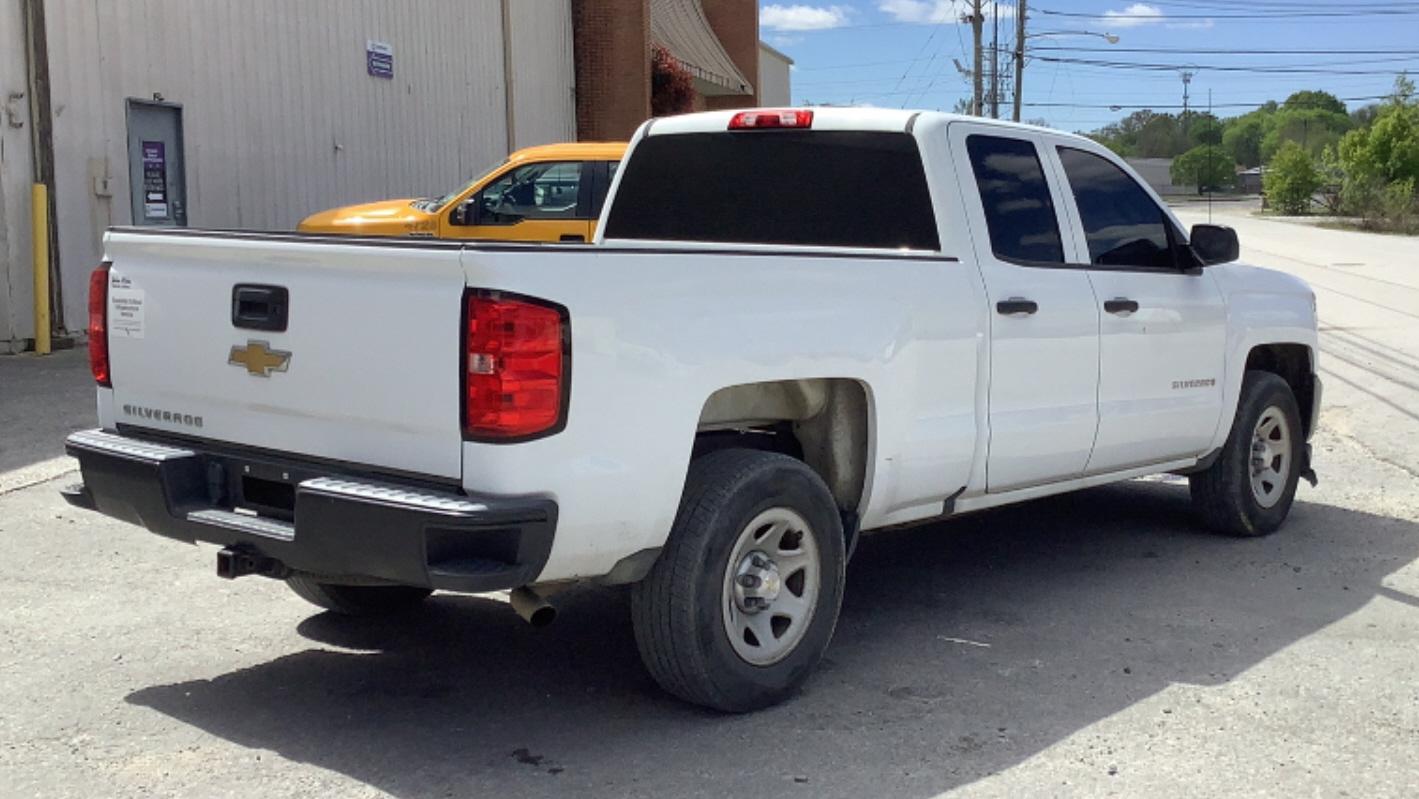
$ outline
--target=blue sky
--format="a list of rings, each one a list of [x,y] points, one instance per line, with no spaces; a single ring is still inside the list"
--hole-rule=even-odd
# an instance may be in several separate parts
[[[1270,99],[1280,100],[1299,89],[1323,89],[1345,99],[1387,94],[1398,70],[1419,74],[1419,3],[1396,0],[1147,0],[1030,0],[1027,33],[1087,31],[1118,36],[1116,45],[1091,35],[1045,35],[1028,37],[1024,116],[1067,130],[1092,130],[1142,107],[1173,111],[1182,101],[1181,66],[1196,72],[1191,82],[1191,106],[1206,109],[1210,90],[1215,114],[1229,117]],[[954,60],[970,68],[971,29],[958,19],[968,6],[967,0],[831,0],[761,2],[761,36],[795,60],[792,87],[794,102],[856,104],[950,110],[958,98],[970,96],[970,79],[957,71]],[[1000,38],[1003,63],[1013,42],[1013,0],[1000,0]],[[1076,61],[1141,63],[1163,67],[1150,69],[1083,64]],[[993,10],[987,1],[985,39],[989,46]],[[1401,52],[1323,53],[1319,50],[1405,51]],[[1256,49],[1305,51],[1259,55]]]

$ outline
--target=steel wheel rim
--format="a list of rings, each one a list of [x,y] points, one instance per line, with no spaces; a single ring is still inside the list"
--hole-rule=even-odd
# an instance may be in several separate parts
[[[1261,413],[1253,432],[1250,456],[1251,489],[1255,500],[1262,508],[1271,508],[1279,502],[1285,490],[1293,453],[1291,429],[1284,413],[1277,406],[1269,406]]]
[[[802,639],[811,624],[821,587],[821,570],[815,532],[802,516],[786,507],[775,507],[762,512],[746,525],[736,539],[725,568],[721,603],[724,628],[734,653],[751,666],[767,666],[779,662],[790,654]]]

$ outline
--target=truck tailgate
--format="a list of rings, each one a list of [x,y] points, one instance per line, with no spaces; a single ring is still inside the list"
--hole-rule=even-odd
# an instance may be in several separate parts
[[[110,262],[108,311],[114,421],[118,424],[313,457],[455,479],[461,477],[460,334],[464,280],[457,245],[338,242],[293,237],[115,231],[106,237],[106,257]],[[256,287],[240,320],[233,300],[238,286]],[[284,330],[258,328],[280,326],[277,305],[283,290],[288,300]]]

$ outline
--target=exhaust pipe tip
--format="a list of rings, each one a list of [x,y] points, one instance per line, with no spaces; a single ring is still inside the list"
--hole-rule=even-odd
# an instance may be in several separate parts
[[[517,615],[534,627],[544,627],[549,625],[555,620],[557,613],[556,608],[543,596],[531,588],[524,586],[512,590],[509,596],[510,604]]]

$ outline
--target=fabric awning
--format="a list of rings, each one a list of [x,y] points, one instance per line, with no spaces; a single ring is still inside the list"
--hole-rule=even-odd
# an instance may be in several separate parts
[[[684,65],[696,80],[697,90],[706,95],[749,95],[753,93],[753,86],[734,63],[709,24],[699,0],[651,0],[650,7],[651,38],[653,42],[666,48],[674,58]]]

